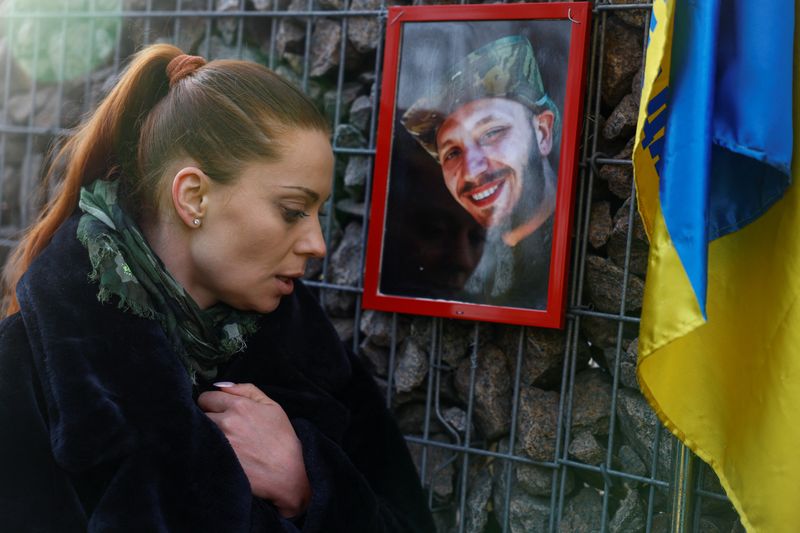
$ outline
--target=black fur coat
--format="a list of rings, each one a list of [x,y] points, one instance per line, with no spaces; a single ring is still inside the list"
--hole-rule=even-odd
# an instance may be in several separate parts
[[[282,519],[271,504],[252,496],[247,479],[227,439],[196,405],[196,394],[159,325],[97,301],[97,286],[88,282],[88,254],[75,238],[77,219],[75,215],[63,225],[49,246],[30,268],[17,288],[22,311],[0,322],[0,530],[12,532],[285,532],[425,532],[433,528],[416,473],[403,440],[371,378],[343,346],[315,299],[300,282],[274,313],[265,316],[259,332],[248,341],[248,348],[220,372],[219,380],[254,383],[285,409],[303,445],[304,459],[313,494],[307,513],[293,521]]]

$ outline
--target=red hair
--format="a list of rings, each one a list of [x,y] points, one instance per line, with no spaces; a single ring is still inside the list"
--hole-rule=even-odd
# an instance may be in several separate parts
[[[179,156],[190,156],[215,180],[226,182],[234,180],[244,165],[255,160],[280,159],[283,133],[296,128],[328,132],[327,122],[307,96],[294,86],[261,65],[245,61],[219,60],[204,64],[195,56],[186,56],[175,46],[160,44],[147,47],[133,57],[114,87],[97,108],[56,153],[46,179],[62,178],[58,193],[44,208],[38,219],[26,233],[6,265],[3,275],[6,315],[12,314],[20,308],[14,290],[23,273],[47,245],[58,228],[77,209],[80,187],[113,174],[119,176],[122,192],[120,201],[131,216],[141,224],[146,218],[158,215],[158,194],[166,165]],[[171,87],[167,66],[181,55],[192,60],[177,62],[193,68],[190,75],[175,76]]]

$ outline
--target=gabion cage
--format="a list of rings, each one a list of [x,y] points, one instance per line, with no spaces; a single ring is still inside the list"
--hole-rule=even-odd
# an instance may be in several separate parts
[[[51,152],[110,87],[128,56],[145,44],[165,41],[207,58],[243,58],[265,64],[301,87],[323,108],[332,125],[336,170],[332,198],[323,225],[330,255],[308,268],[307,278],[340,334],[371,369],[408,440],[440,532],[663,531],[669,530],[673,438],[660,424],[639,391],[635,373],[638,326],[649,245],[636,209],[630,157],[641,89],[641,75],[651,4],[620,0],[594,3],[572,248],[567,327],[561,331],[363,311],[360,301],[369,206],[387,2],[376,0],[0,0],[0,248],[3,261],[56,185],[41,182]],[[693,531],[730,532],[742,529],[713,472],[702,468],[694,492]]]

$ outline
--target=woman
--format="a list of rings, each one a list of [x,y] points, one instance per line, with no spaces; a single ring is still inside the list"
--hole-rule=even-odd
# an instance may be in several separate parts
[[[27,234],[6,270],[8,316],[0,325],[0,525],[6,531],[349,531],[427,531],[433,527],[408,452],[369,375],[344,348],[317,303],[300,282],[307,260],[326,253],[317,216],[329,194],[333,163],[326,122],[302,93],[263,67],[242,61],[206,61],[168,45],[155,45],[138,53],[102,104],[60,151],[52,168],[63,175],[62,190]]]

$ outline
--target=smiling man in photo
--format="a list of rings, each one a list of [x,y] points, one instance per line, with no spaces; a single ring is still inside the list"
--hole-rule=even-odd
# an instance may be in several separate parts
[[[480,303],[542,309],[546,306],[552,234],[552,221],[556,203],[557,173],[550,161],[556,147],[560,127],[558,109],[545,91],[532,46],[526,37],[514,35],[495,40],[473,51],[455,65],[429,93],[435,96],[417,99],[402,116],[401,123],[415,139],[440,165],[445,186],[456,201],[475,221],[486,229],[486,242],[480,262],[464,286],[464,298]]]

